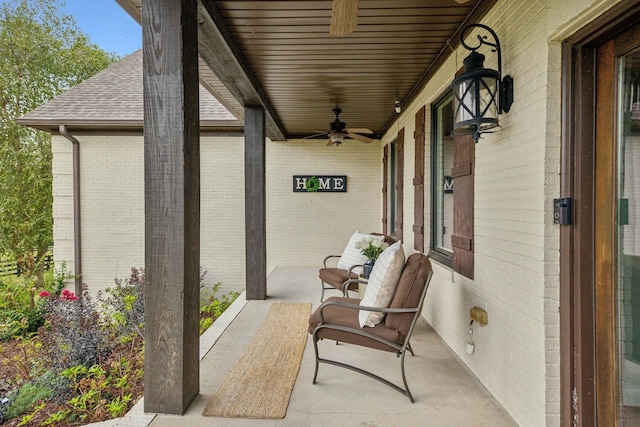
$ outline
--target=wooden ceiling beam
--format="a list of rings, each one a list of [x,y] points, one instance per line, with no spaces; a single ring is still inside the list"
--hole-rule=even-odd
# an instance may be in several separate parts
[[[245,106],[261,106],[265,109],[266,117],[266,131],[269,138],[275,141],[282,141],[287,139],[285,129],[271,103],[251,69],[242,52],[221,16],[213,0],[201,0],[198,5],[199,25],[198,49],[202,58],[220,81],[227,87],[232,95]]]

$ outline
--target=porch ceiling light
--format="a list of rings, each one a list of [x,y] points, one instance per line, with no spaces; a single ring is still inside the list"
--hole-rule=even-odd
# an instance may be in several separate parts
[[[464,72],[452,81],[452,86],[454,97],[454,134],[472,134],[477,143],[481,133],[489,132],[499,126],[498,115],[509,111],[513,101],[513,79],[509,75],[502,77],[500,44],[496,33],[486,25],[480,24],[470,24],[461,31],[461,44],[471,52],[464,60]],[[484,67],[485,56],[476,51],[484,45],[490,46],[492,52],[497,52],[498,71]],[[478,43],[472,46],[465,43],[465,37],[470,30],[476,27],[486,31],[493,37],[493,41],[487,40],[488,36],[477,35]]]
[[[344,135],[341,133],[336,133],[334,132],[330,134],[329,138],[331,142],[331,143],[335,144],[339,144],[338,145],[344,142]]]

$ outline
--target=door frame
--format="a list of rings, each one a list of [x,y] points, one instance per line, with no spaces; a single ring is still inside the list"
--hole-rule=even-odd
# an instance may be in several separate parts
[[[617,377],[596,387],[597,375],[596,360],[604,361],[608,355],[598,355],[595,350],[596,339],[609,339],[612,325],[602,324],[602,320],[608,318],[610,307],[598,314],[595,305],[597,274],[603,274],[603,270],[594,268],[596,243],[595,187],[594,172],[597,166],[594,154],[596,149],[596,75],[595,70],[598,47],[640,21],[640,1],[623,1],[563,42],[562,51],[562,127],[560,195],[573,199],[574,213],[572,225],[560,226],[560,352],[561,424],[586,426],[603,425],[617,425],[617,412],[611,402],[617,398],[616,387]]]

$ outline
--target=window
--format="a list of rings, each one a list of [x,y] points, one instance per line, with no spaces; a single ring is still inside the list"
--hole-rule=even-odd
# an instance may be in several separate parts
[[[472,279],[474,268],[474,250],[473,246],[474,222],[473,214],[474,206],[474,187],[475,143],[471,135],[461,135],[451,136],[453,125],[453,96],[449,93],[433,107],[432,166],[432,234],[430,255],[436,260],[453,267],[454,271]]]
[[[414,237],[414,249],[420,252],[425,252],[424,238],[425,234],[424,226],[425,222],[424,208],[425,184],[424,176],[425,172],[425,118],[426,108],[423,106],[415,115],[415,122],[414,139],[415,143],[414,162],[414,178],[413,182],[414,188],[414,223],[413,227]]]
[[[432,170],[432,181],[433,185],[432,192],[433,197],[432,202],[432,256],[436,259],[452,266],[453,250],[451,243],[451,237],[453,233],[453,180],[451,176],[453,165],[453,150],[454,146],[451,131],[453,127],[453,94],[449,94],[433,107]]]
[[[395,191],[393,191],[397,186],[397,176],[398,178],[397,169],[397,140],[392,142],[390,146],[389,178],[389,186],[392,190],[390,194],[389,215],[390,222],[389,223],[390,228],[389,233],[394,236],[396,232],[397,208],[397,195]]]
[[[383,203],[384,214],[383,221],[383,232],[392,236],[398,240],[402,240],[403,236],[403,187],[404,165],[404,128],[398,132],[396,140],[384,147],[384,156],[383,160],[384,164]]]

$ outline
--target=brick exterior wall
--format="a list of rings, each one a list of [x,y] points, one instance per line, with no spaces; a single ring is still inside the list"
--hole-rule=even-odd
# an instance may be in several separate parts
[[[514,100],[511,112],[501,115],[501,132],[484,136],[476,146],[474,239],[475,243],[475,278],[471,281],[434,260],[434,273],[423,314],[431,325],[521,426],[546,426],[559,425],[560,382],[559,377],[559,228],[552,222],[553,197],[559,197],[561,84],[560,73],[560,41],[617,3],[588,1],[558,2],[502,0],[481,21],[496,32],[500,38],[503,57],[503,73],[512,75],[515,83]],[[449,89],[451,81],[469,52],[460,47],[430,81],[414,102],[406,108],[391,132],[383,137],[382,146],[391,142],[399,128],[405,127],[405,183],[413,177],[413,116],[424,104],[427,108],[427,146],[425,164],[431,165],[430,132],[431,106]],[[488,311],[488,326],[473,325],[474,355],[465,354],[470,320],[469,309],[477,305]],[[405,187],[405,224],[413,223],[412,185]],[[410,224],[405,234],[405,251],[413,247],[413,235]],[[484,51],[487,57],[486,66],[497,67],[496,56]],[[430,214],[427,202],[424,224],[430,224]],[[431,190],[427,184],[425,201],[431,200]],[[425,240],[428,247],[431,236],[427,226]]]
[[[381,152],[378,141],[366,144],[351,139],[339,146],[325,146],[325,139],[315,140],[294,140],[278,143],[269,143],[267,147],[267,264],[270,269],[278,265],[320,266],[324,257],[330,254],[341,254],[351,234],[357,229],[364,232],[381,231],[381,177],[382,173]],[[347,175],[347,193],[293,193],[292,188],[292,175]]]
[[[381,231],[381,177],[380,148],[377,142],[366,145],[356,141],[348,141],[339,147],[327,147],[324,140],[303,140],[280,143],[268,141],[266,186],[267,192],[268,244],[267,251],[269,272],[279,265],[320,265],[324,256],[335,253],[340,254],[353,230]],[[114,278],[127,278],[132,267],[144,267],[144,195],[143,136],[138,134],[119,134],[113,135],[73,134],[80,142],[81,163],[82,277],[93,293],[114,285]],[[201,266],[206,273],[205,284],[209,286],[221,281],[223,291],[234,290],[242,291],[245,287],[244,195],[244,137],[202,136],[201,141]],[[55,258],[57,265],[66,262],[68,271],[74,272],[73,257],[74,246],[73,229],[72,144],[63,137],[57,135],[53,137],[54,161],[54,224]],[[292,175],[347,175],[347,193],[293,193]]]

